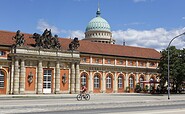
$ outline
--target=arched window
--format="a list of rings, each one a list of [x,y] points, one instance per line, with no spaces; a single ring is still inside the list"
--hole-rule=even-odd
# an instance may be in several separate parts
[[[4,88],[4,79],[5,75],[4,77],[4,72],[0,70],[0,88]]]
[[[86,85],[87,78],[87,74],[86,73],[82,73],[81,76],[81,85]]]
[[[94,88],[96,89],[100,88],[100,78],[98,74],[95,74],[94,79]]]
[[[152,76],[150,79],[150,85],[153,86],[154,86],[154,82],[153,84],[154,81],[154,78]]]
[[[110,88],[108,89],[112,88],[112,84],[111,80],[112,82],[112,78],[109,74],[106,79],[106,88]]]
[[[139,79],[141,89],[142,89],[144,88],[144,84],[142,83],[140,83],[144,81],[144,79],[145,78],[141,77]]]
[[[119,76],[118,79],[118,87],[119,89],[123,87],[123,76]]]
[[[132,76],[129,78],[129,86],[132,90],[134,87],[134,80]]]

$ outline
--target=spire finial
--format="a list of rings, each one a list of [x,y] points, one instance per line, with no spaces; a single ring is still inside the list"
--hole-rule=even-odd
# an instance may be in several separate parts
[[[101,13],[100,12],[100,6],[98,1],[98,8],[96,13],[96,17],[99,17]]]

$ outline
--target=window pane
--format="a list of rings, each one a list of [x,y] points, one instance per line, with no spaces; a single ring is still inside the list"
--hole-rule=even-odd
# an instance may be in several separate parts
[[[1,70],[0,72],[0,88],[3,88],[4,86],[4,74]]]
[[[86,74],[84,72],[81,77],[81,83],[82,85],[86,85]]]
[[[4,82],[0,82],[0,88],[3,88],[4,86]]]
[[[44,81],[48,81],[46,80],[47,78],[45,75],[44,77]]]
[[[48,83],[47,87],[48,86],[47,88],[51,88],[51,83]]]
[[[122,76],[119,76],[118,79],[118,88],[122,88],[122,84],[123,86],[122,82],[123,82]]]
[[[94,78],[94,88],[99,88],[99,78],[100,77],[96,76]]]
[[[51,81],[51,76],[48,76],[48,81]]]
[[[4,81],[4,76],[0,76],[0,81]]]

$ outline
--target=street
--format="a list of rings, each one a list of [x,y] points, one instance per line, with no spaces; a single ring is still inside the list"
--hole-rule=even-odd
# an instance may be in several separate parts
[[[52,113],[53,114],[74,114],[72,113],[79,114],[83,113],[86,114],[93,114],[91,113],[98,114],[96,113],[102,114],[106,113],[113,114],[136,114],[134,113],[144,114],[148,113],[153,114],[168,114],[173,113],[184,114],[185,112],[185,94],[181,94],[171,95],[171,99],[169,100],[167,99],[167,95],[160,95],[138,94],[91,94],[91,99],[88,101],[82,100],[84,101],[77,101],[75,97],[76,97],[76,94],[61,94],[59,95],[43,95],[17,96],[4,97],[0,96],[0,113],[38,113],[42,114],[43,113],[48,114]]]

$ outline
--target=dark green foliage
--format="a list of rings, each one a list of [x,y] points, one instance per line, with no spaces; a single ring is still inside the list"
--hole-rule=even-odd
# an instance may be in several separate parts
[[[173,87],[173,89],[176,93],[178,89],[182,84],[184,80],[185,82],[185,49],[179,50],[181,49],[176,49],[176,47],[175,46],[171,46],[169,49],[170,60],[169,64],[170,68],[170,82]],[[161,56],[160,61],[160,62],[158,66],[159,68],[158,72],[162,75],[160,77],[161,81],[160,83],[161,87],[164,87],[165,82],[167,81],[168,73],[168,49],[161,51],[162,58]]]

